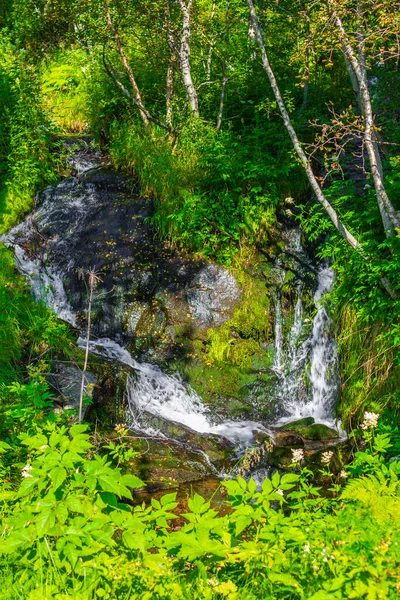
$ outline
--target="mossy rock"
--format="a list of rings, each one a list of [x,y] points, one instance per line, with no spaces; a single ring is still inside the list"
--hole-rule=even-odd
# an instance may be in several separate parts
[[[308,440],[328,440],[337,439],[340,437],[338,431],[334,430],[323,424],[314,424],[307,427],[301,428],[299,432],[303,439]]]
[[[315,424],[315,419],[312,417],[306,417],[289,423],[281,427],[281,431],[300,431],[300,430],[313,425]]]
[[[268,465],[280,469],[289,469],[293,464],[293,458],[292,449],[297,448],[301,448],[301,446],[291,446],[279,447],[275,446],[269,454],[268,452],[267,461]]]

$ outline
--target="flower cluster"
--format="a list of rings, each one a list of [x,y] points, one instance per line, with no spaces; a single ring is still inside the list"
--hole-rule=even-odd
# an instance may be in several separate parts
[[[120,436],[124,436],[128,433],[128,429],[126,425],[127,424],[117,424],[114,428],[115,432]]]
[[[334,453],[333,451],[326,451],[328,452],[324,452],[321,457],[321,462],[326,465],[329,465],[333,457]]]
[[[380,415],[376,413],[372,412],[365,412],[364,415],[364,420],[362,424],[361,425],[361,429],[366,430],[371,429],[375,429],[377,426],[379,418]]]
[[[304,459],[304,451],[301,449],[292,449],[292,459],[293,463],[301,463]]]
[[[27,464],[22,470],[21,474],[23,478],[31,478],[32,476],[30,473],[33,467],[31,465]]]

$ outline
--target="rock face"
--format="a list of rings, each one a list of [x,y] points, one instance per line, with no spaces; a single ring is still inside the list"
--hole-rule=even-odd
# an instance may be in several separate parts
[[[221,266],[209,265],[190,256],[172,250],[162,243],[151,223],[153,205],[151,201],[140,196],[137,184],[124,176],[99,165],[99,161],[80,152],[69,160],[77,174],[47,188],[39,195],[36,210],[21,224],[2,238],[6,245],[14,247],[20,268],[30,276],[36,296],[45,298],[61,317],[85,330],[85,315],[88,299],[88,271],[95,271],[97,279],[92,308],[92,336],[112,338],[127,345],[145,360],[148,355],[153,360],[172,358],[177,350],[174,341],[176,327],[188,328],[220,325],[230,317],[233,309],[240,299],[240,291],[234,276]]]
[[[216,265],[207,265],[201,269],[189,285],[186,295],[190,306],[191,312],[195,320],[196,326],[201,327],[212,327],[222,325],[232,314],[232,310],[240,299],[241,295],[240,290],[235,278],[227,270],[220,266]]]
[[[49,379],[49,383],[53,388],[58,398],[58,402],[65,409],[76,409],[79,405],[81,384],[82,378],[82,371],[76,366],[58,361],[54,361],[52,367],[52,373]],[[92,372],[86,372],[84,382],[84,395],[87,397],[92,397],[93,389],[97,382],[97,378]]]

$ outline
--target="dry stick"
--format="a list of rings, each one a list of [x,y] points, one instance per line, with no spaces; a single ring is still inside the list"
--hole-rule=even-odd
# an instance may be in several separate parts
[[[85,380],[85,375],[87,368],[89,352],[90,333],[91,325],[91,310],[92,306],[93,294],[97,279],[94,269],[89,272],[89,296],[87,312],[87,331],[85,349],[85,355],[84,364],[82,372],[82,376],[80,393],[79,404],[79,415],[78,422],[81,423],[82,421],[83,403],[83,399]]]
[[[302,163],[307,175],[309,181],[317,199],[324,208],[338,231],[351,246],[356,249],[362,251],[361,245],[358,241],[347,229],[339,219],[338,215],[325,196],[313,172],[308,159],[302,147],[292,124],[274,74],[270,65],[261,33],[258,20],[252,0],[247,0],[250,11],[250,16],[256,39],[260,49],[263,67],[267,74],[278,105],[286,128],[292,141],[294,147]]]

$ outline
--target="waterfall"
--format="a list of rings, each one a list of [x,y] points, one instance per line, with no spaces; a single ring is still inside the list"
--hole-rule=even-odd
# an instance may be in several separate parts
[[[275,353],[273,365],[273,369],[279,373],[283,370],[284,366],[283,357],[283,320],[281,300],[279,293],[277,293],[275,300]]]
[[[278,399],[286,416],[280,419],[279,424],[306,417],[311,416],[318,422],[333,425],[332,414],[339,390],[338,363],[338,354],[337,345],[331,330],[331,321],[324,306],[323,297],[331,290],[334,280],[334,273],[331,268],[324,266],[319,269],[317,275],[317,287],[314,297],[316,312],[313,320],[310,334],[301,342],[305,321],[303,314],[302,301],[300,296],[297,300],[294,314],[294,320],[285,346],[282,336],[276,346],[283,350],[280,360],[283,365],[280,370],[276,367],[277,359],[275,360],[274,367],[280,379]],[[276,318],[275,331],[281,336],[282,326],[282,316],[277,309]]]
[[[313,321],[313,327],[311,341],[312,352],[311,355],[311,365],[309,378],[312,386],[312,410],[321,418],[325,418],[331,414],[335,404],[338,392],[338,378],[337,374],[338,366],[338,353],[337,344],[330,331],[331,327],[331,322],[323,304],[322,299],[324,294],[330,291],[334,280],[334,273],[332,269],[324,268],[318,272],[318,287],[314,296],[314,300],[318,309],[315,317]]]
[[[168,375],[155,365],[137,362],[126,349],[113,340],[104,338],[89,342],[89,349],[91,353],[127,365],[136,372],[128,377],[126,390],[127,402],[127,417],[129,426],[140,430],[152,435],[159,435],[158,431],[147,426],[145,414],[147,413],[163,419],[181,424],[199,433],[215,434],[223,437],[234,443],[239,451],[245,449],[254,439],[254,432],[258,431],[268,434],[268,430],[259,423],[252,421],[226,421],[218,424],[213,420],[208,409],[194,390],[183,382],[178,374]],[[79,338],[78,343],[82,348],[85,344],[85,339]]]

